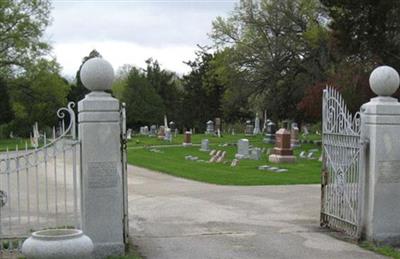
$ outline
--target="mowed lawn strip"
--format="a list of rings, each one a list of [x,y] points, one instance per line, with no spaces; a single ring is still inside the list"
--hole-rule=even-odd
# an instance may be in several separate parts
[[[223,185],[273,185],[296,184],[316,184],[320,182],[320,177],[321,163],[316,159],[314,160],[300,159],[294,164],[272,164],[267,161],[267,157],[264,153],[261,160],[241,160],[237,167],[230,167],[230,161],[234,158],[237,148],[233,146],[222,147],[215,143],[210,146],[211,149],[227,151],[226,164],[220,163],[210,163],[185,160],[186,155],[196,156],[201,160],[209,161],[210,157],[209,153],[199,151],[199,147],[161,147],[156,149],[162,151],[158,153],[149,151],[152,148],[134,149],[128,150],[128,162],[131,164],[176,176],[198,181]],[[258,166],[267,164],[276,167],[288,169],[290,171],[283,173],[257,170]],[[294,150],[297,155],[300,151],[318,148],[314,145],[306,144]],[[271,148],[272,145],[263,144],[261,140],[257,139],[253,139],[252,145],[260,147]],[[234,143],[242,136],[237,136],[236,139],[228,139]],[[318,159],[320,153],[318,152],[314,155]],[[142,144],[147,140],[142,138]]]

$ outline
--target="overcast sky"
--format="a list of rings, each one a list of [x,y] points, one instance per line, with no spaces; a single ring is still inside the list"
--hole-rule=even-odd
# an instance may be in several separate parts
[[[83,57],[88,55],[92,49],[98,50],[104,58],[111,62],[115,70],[124,64],[129,64],[144,67],[144,61],[149,58],[157,59],[163,68],[175,71],[181,74],[189,71],[189,67],[182,62],[184,61],[193,60],[195,56],[194,52],[198,49],[196,44],[205,45],[210,45],[211,41],[207,34],[211,32],[211,23],[218,16],[227,16],[233,9],[238,0],[96,0],[52,0],[52,14],[53,22],[46,32],[46,36],[53,46],[53,53],[63,68],[62,74],[70,77],[74,76],[80,65]]]

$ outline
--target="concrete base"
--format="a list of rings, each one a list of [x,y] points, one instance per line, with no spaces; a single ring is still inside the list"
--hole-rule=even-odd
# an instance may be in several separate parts
[[[269,161],[273,163],[292,163],[296,162],[296,157],[294,156],[285,156],[273,154],[269,156]]]
[[[209,149],[199,149],[199,151],[206,152],[212,151]]]
[[[187,147],[192,146],[192,143],[182,143],[182,144],[183,147]]]
[[[123,243],[103,243],[99,244],[95,244],[94,254],[94,258],[97,259],[102,259],[106,258],[110,256],[121,256],[125,254],[125,247]]]

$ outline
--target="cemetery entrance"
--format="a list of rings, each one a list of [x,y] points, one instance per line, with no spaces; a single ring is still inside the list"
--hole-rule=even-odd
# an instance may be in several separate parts
[[[359,111],[353,116],[348,110],[340,93],[332,88],[329,87],[323,91],[323,120],[322,124],[323,144],[323,164],[321,180],[322,184],[321,201],[321,225],[343,232],[355,238],[359,238],[361,231],[362,190],[363,172],[363,153],[361,137],[361,120]]]
[[[69,103],[67,107],[58,110],[57,114],[60,119],[59,126],[54,128],[50,136],[36,132],[37,138],[31,142],[36,144],[29,147],[27,143],[24,148],[16,147],[17,150],[0,153],[0,255],[19,250],[23,241],[34,231],[52,228],[82,228],[81,209],[81,185],[82,181],[81,168],[81,142],[78,136],[76,118],[74,110],[75,103]],[[123,104],[120,111],[122,173],[124,198],[123,202],[124,212],[124,242],[128,243],[127,188],[126,142],[125,107]]]

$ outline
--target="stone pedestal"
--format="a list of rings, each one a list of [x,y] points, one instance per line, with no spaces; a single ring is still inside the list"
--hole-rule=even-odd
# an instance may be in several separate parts
[[[123,205],[122,182],[122,171],[120,141],[120,123],[119,102],[108,93],[100,92],[92,92],[86,96],[83,100],[78,103],[78,107],[79,137],[81,141],[82,193],[82,225],[84,233],[88,235],[94,242],[96,258],[104,258],[109,255],[120,255],[124,253],[123,235]]]
[[[192,146],[192,140],[191,142],[192,132],[188,131],[186,131],[184,135],[184,141],[182,145],[186,147],[187,146]]]
[[[363,105],[361,109],[362,129],[362,138],[369,140],[369,146],[366,150],[365,191],[364,209],[363,212],[364,235],[367,240],[380,243],[395,245],[400,245],[400,136],[400,104],[398,100],[389,96],[397,90],[399,83],[399,78],[396,71],[387,67],[379,67],[371,75],[370,79],[371,89],[381,97],[372,98],[371,101]]]
[[[94,246],[94,254],[96,258],[105,258],[110,255],[123,255],[125,249],[123,239],[123,198],[121,151],[120,106],[119,101],[103,91],[111,88],[113,77],[113,69],[108,62],[100,58],[94,58],[86,61],[81,70],[81,78],[84,85],[92,92],[78,103],[79,138],[81,142],[81,164],[82,180],[81,184],[82,228],[83,232],[92,239]]]
[[[296,157],[294,156],[293,155],[293,151],[291,148],[291,142],[290,144],[291,135],[290,131],[284,128],[282,128],[276,132],[276,143],[271,155],[269,157],[269,161],[275,163],[292,163],[296,161]]]

